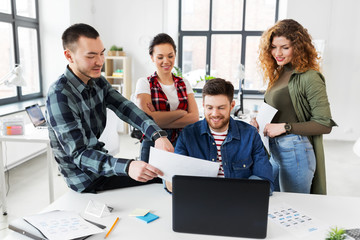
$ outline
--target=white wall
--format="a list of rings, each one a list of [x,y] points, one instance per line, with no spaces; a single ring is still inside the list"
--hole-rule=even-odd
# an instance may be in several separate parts
[[[133,92],[137,78],[150,75],[155,69],[148,55],[148,44],[152,37],[158,33],[165,32],[171,35],[177,43],[178,19],[178,0],[134,0],[130,1],[124,0],[40,0],[41,34],[43,77],[45,81],[45,93],[49,83],[55,81],[64,70],[66,63],[62,53],[61,40],[61,34],[69,25],[78,22],[84,22],[92,25],[98,30],[107,49],[114,44],[121,45],[132,60],[132,70]],[[286,17],[295,19],[308,29],[314,39],[322,39],[326,41],[323,66],[331,108],[334,120],[338,123],[339,127],[333,129],[331,134],[324,136],[328,139],[355,140],[360,136],[360,124],[357,124],[360,117],[357,105],[360,101],[360,83],[358,79],[360,68],[357,58],[360,54],[360,34],[358,30],[360,26],[360,17],[357,13],[360,8],[360,1],[356,0],[282,0],[286,9]]]
[[[168,17],[166,8],[177,2],[177,0],[154,0],[150,1],[144,0],[134,0],[130,1],[122,0],[94,0],[95,9],[94,14],[94,26],[99,31],[105,47],[108,49],[114,44],[123,47],[127,55],[131,58],[132,72],[132,90],[134,91],[137,80],[141,77],[146,77],[154,72],[155,68],[148,53],[148,48],[150,40],[157,34],[163,32],[167,32],[177,41],[177,32],[172,29],[177,30],[177,9],[171,12],[171,16]],[[167,19],[169,23],[173,23],[174,15],[176,15],[176,22],[170,27],[162,20]]]
[[[56,80],[64,71],[64,67],[66,66],[66,61],[63,55],[63,51],[61,37],[62,33],[66,27],[70,24],[69,17],[69,0],[64,1],[50,0],[39,0],[39,8],[40,30],[40,34],[42,69],[43,87],[44,95],[45,97],[50,84]]]
[[[93,15],[95,11],[94,5],[94,1],[92,0],[70,0],[69,3],[70,20],[70,24],[79,23],[86,23],[90,25],[94,25],[94,20]]]
[[[89,24],[93,24],[92,9],[92,0],[78,0],[74,1],[68,0],[39,0],[40,37],[41,47],[42,73],[42,77],[44,81],[43,92],[45,97],[51,83],[57,80],[58,77],[64,72],[67,61],[63,54],[62,42],[61,37],[64,30],[73,23],[81,22],[85,22]]]

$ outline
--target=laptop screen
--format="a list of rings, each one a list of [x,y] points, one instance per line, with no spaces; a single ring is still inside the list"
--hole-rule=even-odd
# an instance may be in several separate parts
[[[45,118],[41,110],[39,105],[38,104],[34,104],[34,105],[26,107],[26,111],[30,119],[34,125],[36,127],[41,125],[45,123]]]
[[[227,236],[255,238],[265,238],[267,231],[267,223],[270,185],[268,181],[259,180],[219,178],[180,176],[173,176],[173,231],[180,232]]]

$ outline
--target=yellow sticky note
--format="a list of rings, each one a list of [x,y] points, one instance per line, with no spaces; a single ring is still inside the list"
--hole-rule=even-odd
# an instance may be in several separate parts
[[[149,210],[151,209],[141,209],[137,208],[128,215],[130,216],[144,216],[151,211]]]

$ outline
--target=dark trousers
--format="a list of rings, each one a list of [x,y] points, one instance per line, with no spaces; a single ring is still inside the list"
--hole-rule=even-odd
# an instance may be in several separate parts
[[[97,193],[98,191],[102,191],[121,188],[136,186],[139,186],[154,183],[162,183],[162,180],[159,178],[155,178],[147,182],[140,182],[133,179],[127,176],[116,176],[106,177],[102,176],[97,179],[89,186],[82,192],[85,193]]]

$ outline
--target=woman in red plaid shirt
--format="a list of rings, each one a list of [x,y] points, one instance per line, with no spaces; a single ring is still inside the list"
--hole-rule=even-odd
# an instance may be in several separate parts
[[[146,78],[140,78],[137,83],[135,94],[137,99],[138,106],[145,112],[152,117],[157,124],[163,129],[167,131],[168,137],[174,147],[178,136],[182,128],[199,120],[199,113],[192,88],[188,81],[172,74],[172,70],[174,66],[176,55],[176,46],[172,38],[168,35],[164,33],[160,33],[154,37],[149,46],[149,54],[157,69],[155,73]],[[142,161],[148,162],[150,146],[154,146],[152,139],[143,138],[140,157]]]

